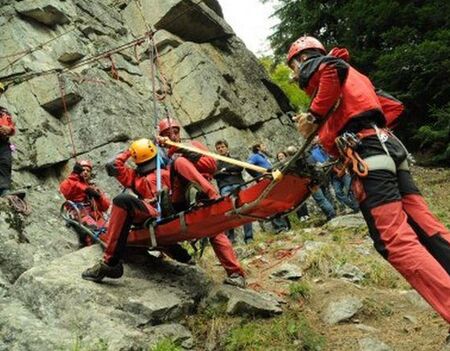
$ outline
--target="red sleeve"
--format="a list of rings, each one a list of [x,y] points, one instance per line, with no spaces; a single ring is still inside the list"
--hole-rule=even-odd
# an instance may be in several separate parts
[[[336,68],[334,66],[330,65],[323,64],[317,71],[314,75],[318,75],[317,77],[313,77],[313,79],[318,78],[319,82],[317,93],[313,99],[309,111],[314,115],[319,118],[324,117],[332,108],[338,99],[341,93],[341,85]]]
[[[97,205],[97,208],[102,212],[103,212],[107,211],[110,206],[110,200],[107,195],[103,192],[102,192],[100,198],[95,200]]]
[[[60,187],[60,191],[66,199],[71,201],[80,202],[85,201],[86,197],[85,191],[88,185],[78,180],[77,181],[75,177],[72,173],[68,178],[61,182]]]
[[[118,173],[116,177],[119,182],[126,188],[130,188],[133,186],[136,175],[135,171],[126,165],[126,162],[130,156],[130,152],[127,150],[117,156],[114,162],[114,167]]]
[[[8,127],[12,128],[12,129],[8,136],[11,136],[15,134],[15,123],[13,122],[11,114],[5,110],[1,110],[3,111],[0,111],[0,125],[4,125]]]

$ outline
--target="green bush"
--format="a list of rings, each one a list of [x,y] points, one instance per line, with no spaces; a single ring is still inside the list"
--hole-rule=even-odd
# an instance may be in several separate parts
[[[309,98],[304,92],[299,89],[297,84],[290,81],[291,71],[287,65],[283,63],[276,64],[272,57],[265,57],[259,60],[265,68],[268,73],[270,78],[273,82],[279,86],[289,99],[292,105],[296,111],[306,110],[309,103]]]
[[[182,349],[175,343],[170,339],[164,339],[160,341],[157,344],[151,348],[150,349],[149,351],[182,351]]]

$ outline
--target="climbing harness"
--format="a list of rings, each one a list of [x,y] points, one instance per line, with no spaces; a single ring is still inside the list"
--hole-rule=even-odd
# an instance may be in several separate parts
[[[348,169],[358,176],[361,177],[367,177],[369,168],[366,161],[362,159],[356,151],[357,148],[360,143],[360,140],[354,133],[346,132],[340,136],[336,138],[335,142],[340,154],[343,161],[343,167],[337,175],[342,178],[346,169]]]

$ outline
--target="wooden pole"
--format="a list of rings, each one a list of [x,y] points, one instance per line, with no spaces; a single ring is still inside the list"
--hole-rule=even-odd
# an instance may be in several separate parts
[[[174,142],[170,140],[166,140],[165,144],[190,151],[207,156],[232,164],[239,166],[245,169],[253,170],[263,174],[270,173],[268,169],[235,159],[228,157],[216,154],[209,151],[203,150],[193,146],[180,143]]]

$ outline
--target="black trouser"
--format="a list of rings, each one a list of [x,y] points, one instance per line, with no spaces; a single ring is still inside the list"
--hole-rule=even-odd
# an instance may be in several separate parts
[[[405,162],[406,152],[400,142],[393,136],[383,131],[380,137],[383,143],[375,135],[364,138],[357,150],[358,154],[369,164],[369,171],[367,177],[356,177],[353,186],[354,192],[369,228],[369,232],[373,240],[376,250],[395,267],[414,288],[426,299],[443,318],[450,322],[450,233],[440,221],[432,214],[415,184]]]
[[[0,196],[3,191],[10,189],[11,185],[12,159],[12,156],[9,142],[0,142]]]

